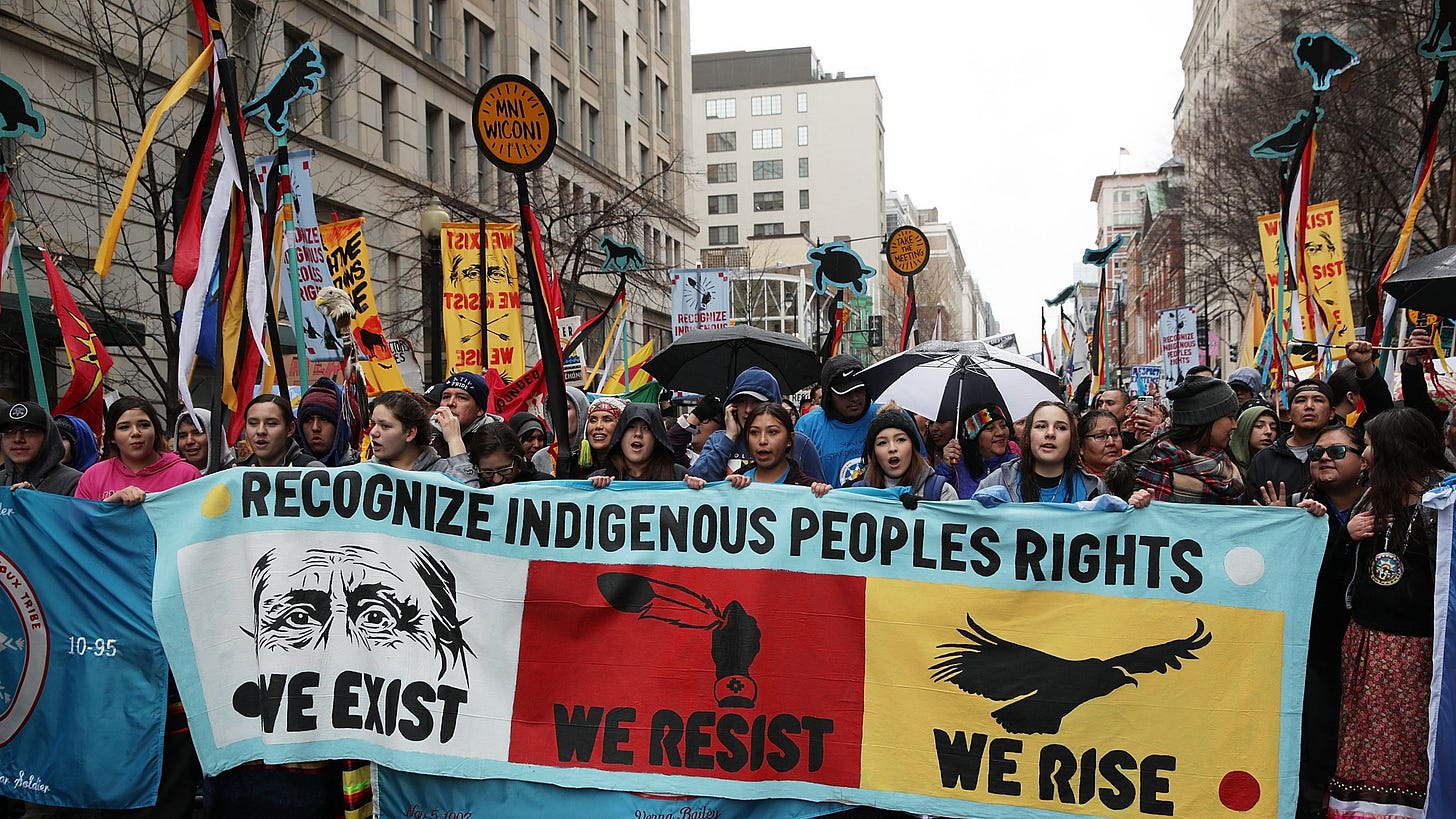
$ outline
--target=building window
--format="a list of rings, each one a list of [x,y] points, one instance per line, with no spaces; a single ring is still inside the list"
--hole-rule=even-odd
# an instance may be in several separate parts
[[[645,145],[639,145],[639,165],[640,181],[645,184],[651,172],[650,149]]]
[[[378,5],[378,14],[381,18],[388,19],[393,15],[393,0],[379,0]]]
[[[751,97],[751,116],[757,116],[774,115],[781,114],[781,94],[776,94]]]
[[[415,45],[422,51],[426,50],[428,37],[428,21],[427,0],[413,0],[414,24],[415,22],[414,33]]]
[[[728,163],[709,164],[707,167],[707,180],[709,184],[736,182],[737,178],[736,169],[736,163],[730,162]]]
[[[466,182],[459,158],[466,155],[465,123],[451,115],[449,119],[449,144],[448,148],[449,164],[449,183],[452,187],[465,188]]]
[[[755,181],[783,179],[783,160],[757,160],[752,163],[752,176]]]
[[[666,201],[672,201],[674,192],[670,163],[666,160],[659,159],[658,166],[661,198]]]
[[[736,98],[729,97],[725,98],[708,99],[705,103],[705,114],[707,119],[723,119],[736,117]]]
[[[436,59],[444,61],[445,57],[444,48],[444,19],[445,11],[444,0],[428,0],[429,53]]]
[[[650,112],[647,99],[648,89],[648,72],[647,65],[639,59],[637,66],[638,108],[639,118],[650,122]]]
[[[797,92],[797,113],[804,113],[808,111],[808,97],[807,92]]]
[[[708,239],[709,245],[730,245],[737,244],[738,240],[738,228],[735,224],[726,226],[709,226]]]
[[[665,54],[669,52],[671,41],[668,14],[668,3],[659,1],[658,5],[657,22],[657,50]]]
[[[799,209],[808,209],[810,206],[810,193],[808,189],[801,189],[799,192]]]
[[[781,127],[770,129],[757,129],[752,131],[751,140],[753,149],[764,149],[781,148],[783,144]]]
[[[489,170],[493,167],[482,151],[470,151],[476,154],[477,159],[476,178],[476,197],[483,204],[493,199],[493,177]]]
[[[667,83],[659,79],[657,83],[657,128],[664,133],[670,133],[669,121],[670,101]]]
[[[707,134],[707,152],[723,152],[736,150],[736,132],[729,131],[727,132],[716,132]]]
[[[623,90],[630,93],[631,87],[631,58],[630,35],[623,31],[622,38],[622,48],[621,52],[622,62],[622,74],[621,79],[623,86]]]
[[[491,77],[491,72],[494,32],[489,26],[467,14],[465,18],[464,44],[465,50],[465,74],[468,82],[477,81],[482,84]]]
[[[806,220],[799,223],[799,234],[807,238],[810,234],[810,222]]]
[[[730,214],[737,213],[738,209],[737,204],[737,194],[727,194],[725,195],[716,195],[708,197],[708,213],[711,215]]]
[[[570,100],[570,89],[559,81],[553,79],[552,83],[553,93],[553,105],[558,121],[558,135],[569,135],[567,114],[569,110]]]
[[[649,33],[650,22],[647,11],[647,0],[637,0],[637,30],[645,35]]]
[[[598,144],[600,140],[600,120],[599,111],[584,100],[581,104],[581,146],[592,160],[598,159]]]
[[[597,15],[584,6],[579,6],[579,58],[587,72],[594,75],[597,73],[597,45],[598,23]]]
[[[754,225],[752,236],[758,237],[775,236],[779,236],[784,235],[784,225],[781,221],[774,223],[758,223]]]
[[[798,159],[798,176],[801,178],[807,178],[809,175],[809,157],[802,157]]]
[[[397,155],[395,147],[396,136],[394,119],[398,106],[398,89],[395,83],[381,76],[380,83],[380,93],[381,111],[380,128],[382,147],[382,158],[388,162],[397,162]]]
[[[257,79],[258,63],[260,56],[258,13],[257,7],[243,0],[234,0],[232,7],[232,30],[235,34],[235,39],[231,43],[228,54],[235,59],[237,84],[242,88],[254,87]]]
[[[425,110],[425,153],[427,178],[433,182],[440,182],[442,173],[440,159],[442,153],[440,143],[442,110],[426,103]]]
[[[324,135],[331,138],[340,138],[341,132],[342,113],[340,109],[340,84],[343,79],[343,57],[341,53],[322,45],[320,49],[326,72],[319,83],[321,127]]]
[[[797,144],[800,146],[808,146],[808,126],[804,125],[797,126]]]
[[[555,45],[564,50],[568,48],[568,0],[554,0],[553,29],[553,41]]]
[[[533,83],[539,87],[541,83],[540,62],[540,54],[534,49],[530,49],[528,61],[529,67],[529,77]]]
[[[754,201],[754,212],[777,211],[782,211],[784,208],[784,195],[783,191],[767,191],[753,193]]]

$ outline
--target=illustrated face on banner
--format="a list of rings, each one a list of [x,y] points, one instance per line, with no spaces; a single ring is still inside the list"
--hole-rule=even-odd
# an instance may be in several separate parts
[[[185,574],[207,571],[221,582],[246,584],[251,592],[220,599],[203,584],[183,591],[189,619],[200,620],[203,608],[217,625],[196,635],[195,646],[213,741],[220,747],[262,732],[264,743],[352,738],[443,754],[504,759],[509,741],[509,721],[526,566],[524,562],[434,547],[371,532],[318,532],[303,538],[292,535],[253,539],[251,549],[232,536],[197,544],[180,555],[179,567]],[[488,571],[493,589],[481,597],[461,598],[456,579],[463,572]],[[482,679],[486,668],[511,670],[505,678]],[[347,501],[345,489],[332,500]]]
[[[427,667],[434,660],[440,667],[440,680],[449,671],[462,666],[470,649],[463,639],[457,605],[454,578],[448,567],[422,548],[411,549],[410,571],[400,571],[384,561],[375,549],[349,544],[333,547],[315,547],[282,555],[272,549],[256,562],[253,571],[253,597],[256,606],[253,630],[260,653],[274,651],[318,651],[332,640],[373,651],[388,652],[406,667]]]

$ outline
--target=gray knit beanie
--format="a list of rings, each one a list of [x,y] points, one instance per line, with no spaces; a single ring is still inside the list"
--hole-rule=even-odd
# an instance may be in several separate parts
[[[1174,425],[1195,426],[1211,422],[1221,417],[1234,416],[1238,410],[1238,401],[1232,388],[1222,380],[1205,376],[1190,376],[1167,393],[1172,402],[1171,420]]]

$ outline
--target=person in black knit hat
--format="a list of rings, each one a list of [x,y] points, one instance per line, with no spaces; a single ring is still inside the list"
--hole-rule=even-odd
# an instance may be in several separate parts
[[[926,499],[951,501],[960,499],[955,488],[945,477],[936,473],[922,454],[923,445],[913,419],[895,404],[891,403],[883,408],[873,417],[866,435],[862,457],[865,475],[851,485],[879,488],[907,486],[918,496]]]

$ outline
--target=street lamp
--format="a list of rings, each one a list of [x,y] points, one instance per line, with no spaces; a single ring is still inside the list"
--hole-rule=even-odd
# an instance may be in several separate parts
[[[419,214],[419,228],[422,239],[421,251],[423,312],[429,335],[429,385],[440,384],[444,379],[444,362],[445,352],[443,318],[443,262],[441,254],[440,239],[444,223],[451,217],[437,197],[432,195],[429,201]]]

